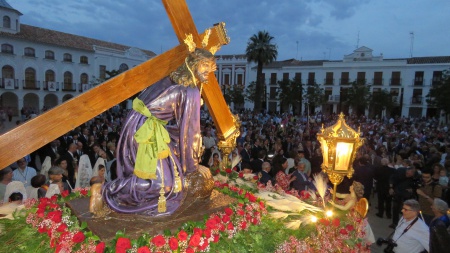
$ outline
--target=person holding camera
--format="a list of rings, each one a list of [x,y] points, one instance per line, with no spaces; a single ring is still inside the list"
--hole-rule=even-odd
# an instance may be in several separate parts
[[[400,220],[390,241],[389,241],[387,249],[391,246],[392,247],[391,251],[384,251],[384,252],[407,253],[420,253],[425,251],[423,250],[429,251],[429,231],[428,227],[423,220],[419,218],[420,206],[418,201],[414,199],[410,199],[405,201],[404,202],[401,211],[403,216]]]
[[[411,166],[411,162],[408,160],[404,160],[403,163],[405,167],[401,167],[397,169],[390,179],[389,184],[389,193],[393,198],[392,215],[392,219],[393,223],[388,227],[395,229],[398,223],[400,217],[399,214],[401,210],[402,205],[404,200],[415,198],[414,189],[415,182],[418,180],[419,176],[414,166]]]
[[[432,171],[429,169],[424,169],[422,172],[422,181],[419,187],[416,191],[424,220],[427,225],[429,225],[434,216],[432,208],[433,202],[435,198],[441,198],[442,194],[442,187],[437,183],[432,180]]]

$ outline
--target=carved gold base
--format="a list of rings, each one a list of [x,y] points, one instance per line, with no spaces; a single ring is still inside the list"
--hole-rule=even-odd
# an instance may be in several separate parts
[[[340,174],[333,173],[329,173],[328,176],[330,181],[333,185],[334,194],[333,195],[333,202],[335,202],[336,196],[337,191],[336,193],[337,185],[340,184],[343,180],[344,176]]]

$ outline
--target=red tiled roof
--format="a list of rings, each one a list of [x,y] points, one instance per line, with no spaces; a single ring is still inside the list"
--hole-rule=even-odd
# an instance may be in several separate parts
[[[8,33],[4,32],[0,32],[0,36],[10,37],[40,43],[54,45],[71,48],[89,51],[94,51],[94,45],[124,51],[130,48],[129,46],[104,41],[86,37],[70,34],[53,30],[46,29],[28,25],[21,24],[19,33],[15,34]],[[156,55],[153,51],[145,50],[141,49],[144,53],[151,57]]]
[[[408,64],[433,64],[446,63],[450,63],[450,56],[436,56],[434,57],[418,57],[408,58],[407,61]]]

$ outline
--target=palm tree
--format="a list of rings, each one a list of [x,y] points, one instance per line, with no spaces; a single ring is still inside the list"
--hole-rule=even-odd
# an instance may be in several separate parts
[[[254,112],[261,112],[261,103],[263,95],[266,95],[261,93],[263,93],[264,80],[262,69],[263,71],[263,65],[270,63],[276,59],[278,53],[276,44],[272,44],[271,42],[274,38],[266,31],[259,31],[258,34],[254,34],[249,40],[247,45],[246,52],[247,61],[257,63],[257,78],[255,90],[256,94],[254,104]]]

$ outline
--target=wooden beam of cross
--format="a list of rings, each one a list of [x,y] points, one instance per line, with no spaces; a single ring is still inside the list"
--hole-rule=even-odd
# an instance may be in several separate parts
[[[28,154],[84,123],[156,82],[168,75],[183,63],[189,52],[184,44],[180,42],[180,45],[133,68],[74,98],[56,107],[0,136],[0,170]],[[209,79],[211,86],[203,89],[203,95],[210,110],[214,112],[213,117],[220,135],[226,137],[232,133],[235,127],[226,122],[232,122],[233,118],[226,104],[213,73]],[[197,42],[204,36],[197,33],[184,0],[162,0],[173,24],[177,24],[175,31],[180,40],[181,34],[192,34]],[[227,43],[226,34],[218,25],[211,29],[210,42],[205,49],[217,45]],[[177,11],[183,16],[176,15],[172,12]],[[218,120],[217,114],[225,118]],[[177,20],[177,18],[185,18],[188,20]],[[217,108],[225,105],[225,108]]]

